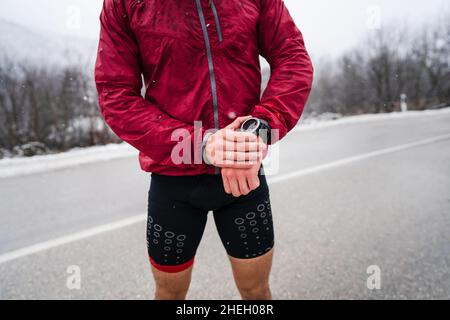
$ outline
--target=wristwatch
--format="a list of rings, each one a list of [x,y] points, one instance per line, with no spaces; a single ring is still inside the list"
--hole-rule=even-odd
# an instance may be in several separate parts
[[[241,131],[251,133],[253,133],[263,139],[264,143],[269,144],[270,144],[271,140],[271,128],[267,121],[257,118],[250,118],[243,123],[241,127]]]

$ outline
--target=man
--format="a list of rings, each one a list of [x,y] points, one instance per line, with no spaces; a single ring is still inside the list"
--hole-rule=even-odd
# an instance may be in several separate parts
[[[101,111],[106,121],[119,137],[139,150],[142,169],[153,174],[149,193],[147,243],[156,286],[156,299],[185,299],[189,287],[195,255],[205,227],[208,212],[213,211],[217,229],[230,259],[236,283],[243,299],[271,299],[269,279],[273,256],[274,236],[268,186],[261,169],[262,151],[269,145],[284,137],[298,122],[311,89],[313,69],[302,38],[282,0],[105,0],[101,18],[101,30],[96,69],[96,80]],[[271,79],[261,99],[260,93],[261,78],[259,55],[266,58],[271,67]],[[141,96],[142,78],[145,84],[145,97]],[[186,147],[181,152],[177,149],[181,140]]]

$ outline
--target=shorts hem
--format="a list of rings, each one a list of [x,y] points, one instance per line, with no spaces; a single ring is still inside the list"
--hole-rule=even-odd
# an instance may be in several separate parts
[[[154,260],[150,257],[149,259],[152,266],[156,269],[162,272],[169,273],[179,273],[184,271],[192,267],[195,261],[195,257],[188,261],[188,262],[178,265],[163,265],[159,264]]]
[[[262,257],[266,255],[275,249],[275,245],[274,245],[269,249],[267,249],[263,252],[259,254],[259,253],[255,255],[243,256],[234,255],[229,253],[227,253],[229,257],[239,260],[250,260]]]

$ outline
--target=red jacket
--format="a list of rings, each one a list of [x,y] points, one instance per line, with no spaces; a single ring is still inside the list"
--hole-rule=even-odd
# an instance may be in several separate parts
[[[171,158],[172,150],[179,142],[172,139],[172,133],[177,129],[184,129],[192,136],[192,143],[201,144],[201,137],[194,138],[194,121],[202,121],[204,130],[224,127],[231,123],[236,116],[252,115],[267,121],[273,129],[278,129],[280,140],[298,123],[311,89],[313,74],[313,68],[302,38],[282,0],[105,0],[100,19],[101,29],[95,75],[101,111],[107,123],[119,137],[139,150],[141,167],[146,171],[175,176],[214,173],[214,169],[205,164],[175,164]],[[264,56],[271,66],[271,76],[269,84],[261,99],[261,75],[259,55]],[[145,98],[141,94],[143,78],[145,85]]]

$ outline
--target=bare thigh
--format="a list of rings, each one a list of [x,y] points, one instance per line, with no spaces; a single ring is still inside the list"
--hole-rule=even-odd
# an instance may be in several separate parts
[[[186,298],[189,288],[191,282],[193,267],[178,273],[169,273],[163,272],[159,270],[152,266],[152,271],[155,282],[155,300],[183,300]]]
[[[230,257],[231,264],[236,285],[243,299],[249,299],[268,300],[272,299],[269,283],[273,260],[274,252],[274,248],[263,256],[252,259],[238,259]]]

